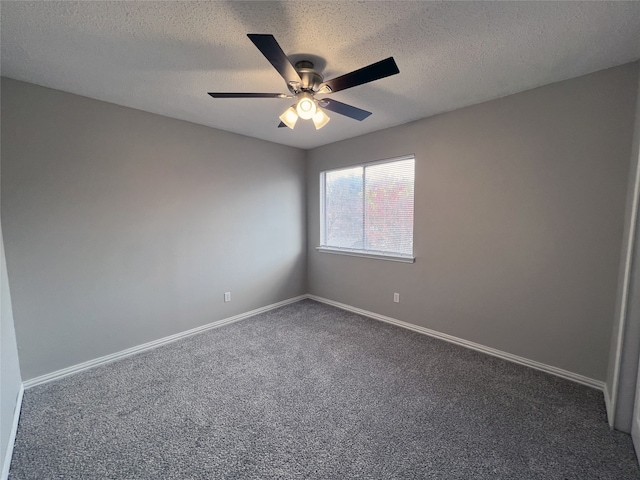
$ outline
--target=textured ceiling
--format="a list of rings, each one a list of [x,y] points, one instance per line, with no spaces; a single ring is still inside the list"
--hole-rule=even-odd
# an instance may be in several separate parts
[[[0,4],[1,32],[1,71],[4,76],[237,133],[307,149],[617,65],[640,59],[640,2],[492,2],[348,1],[243,2],[237,1],[195,2],[4,1]],[[310,121],[299,121],[295,129],[277,128],[278,117],[292,102],[286,99],[211,99],[207,91],[287,92],[284,81],[247,37],[246,33],[272,33],[288,56],[314,58],[327,80],[393,55],[401,74],[332,94],[332,98],[374,112],[363,123],[330,112],[331,122],[318,132]]]

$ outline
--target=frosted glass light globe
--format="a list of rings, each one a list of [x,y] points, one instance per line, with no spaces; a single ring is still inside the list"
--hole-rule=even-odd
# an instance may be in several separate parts
[[[303,93],[299,95],[299,99],[296,108],[298,114],[300,118],[305,119],[311,119],[316,112],[316,104],[311,94],[307,93]]]

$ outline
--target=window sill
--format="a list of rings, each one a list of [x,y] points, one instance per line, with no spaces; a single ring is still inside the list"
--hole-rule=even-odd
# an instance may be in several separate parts
[[[415,263],[415,257],[396,254],[388,254],[381,252],[370,252],[359,250],[332,248],[334,247],[317,246],[316,250],[321,253],[326,253],[352,256],[376,259],[394,261],[404,263]]]

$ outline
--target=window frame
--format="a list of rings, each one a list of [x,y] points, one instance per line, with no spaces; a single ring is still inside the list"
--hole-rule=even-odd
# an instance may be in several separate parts
[[[413,223],[412,228],[415,234],[415,154],[408,154],[402,156],[386,159],[360,163],[322,170],[319,175],[320,179],[320,244],[316,248],[317,252],[377,259],[387,260],[405,263],[415,263],[415,253],[414,242],[412,242],[412,254],[393,253],[375,250],[353,249],[342,247],[335,247],[326,245],[326,173],[331,172],[350,169],[357,167],[363,167],[363,183],[366,176],[366,168],[370,166],[409,160],[414,160],[414,197],[413,201],[414,205]]]

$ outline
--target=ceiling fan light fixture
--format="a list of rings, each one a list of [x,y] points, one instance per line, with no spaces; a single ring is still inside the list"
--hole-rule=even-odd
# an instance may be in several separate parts
[[[306,92],[298,96],[299,99],[296,106],[296,110],[299,117],[303,119],[307,120],[312,118],[316,112],[317,108],[315,101],[312,95]]]
[[[291,129],[293,129],[298,119],[298,115],[295,108],[292,106],[287,109],[279,118],[285,125]]]
[[[313,116],[312,119],[315,126],[316,130],[318,130],[325,126],[330,120],[330,118],[324,111],[319,108],[318,108],[316,112]]]

